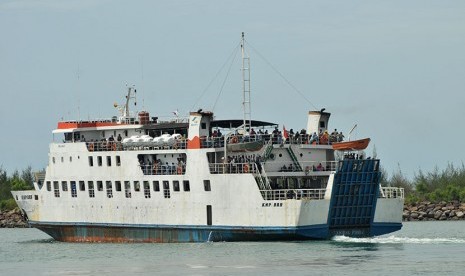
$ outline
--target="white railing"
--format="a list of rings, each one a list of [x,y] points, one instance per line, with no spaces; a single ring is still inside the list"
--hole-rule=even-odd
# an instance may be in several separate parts
[[[297,200],[306,199],[320,200],[324,199],[326,189],[281,189],[279,190],[262,190],[260,191],[264,200],[276,200],[297,199]]]
[[[310,172],[329,171],[336,171],[338,163],[338,161],[305,161],[301,162],[298,162],[304,172],[308,175]],[[298,170],[295,165],[292,161],[281,162],[281,161],[277,162],[273,161],[266,161],[265,167],[269,168],[272,167],[279,168],[278,172],[297,172]],[[271,172],[268,168],[267,171]]]
[[[135,145],[128,146],[123,143],[116,141],[104,141],[90,142],[86,142],[87,149],[91,152],[96,151],[111,151],[134,150],[147,150],[170,149],[187,149],[187,140],[179,139],[181,140],[176,140],[176,142],[172,145],[154,146],[153,144],[141,142]]]
[[[175,165],[171,164],[163,164],[163,165],[156,163],[157,164],[139,165],[139,166],[142,171],[144,175],[181,175],[185,174],[186,169],[186,165],[184,164],[179,164]]]
[[[259,172],[257,167],[255,163],[210,163],[209,166],[211,175],[212,174],[232,174],[257,173]]]
[[[380,191],[379,198],[403,198],[405,197],[404,188],[392,187],[380,187]]]

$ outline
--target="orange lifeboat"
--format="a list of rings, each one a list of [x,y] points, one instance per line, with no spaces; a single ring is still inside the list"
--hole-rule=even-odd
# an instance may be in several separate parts
[[[366,149],[371,139],[370,138],[366,138],[358,140],[341,142],[334,143],[332,144],[332,148],[335,150],[342,150],[340,151],[349,150],[362,150]]]

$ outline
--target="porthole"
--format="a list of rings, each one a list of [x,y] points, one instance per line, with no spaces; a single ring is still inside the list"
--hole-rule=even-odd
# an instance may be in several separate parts
[[[282,157],[282,154],[280,152],[279,157]]]

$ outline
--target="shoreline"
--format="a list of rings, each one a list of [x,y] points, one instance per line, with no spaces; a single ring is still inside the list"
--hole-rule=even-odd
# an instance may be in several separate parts
[[[28,224],[23,217],[19,208],[16,208],[12,210],[1,210],[0,213],[0,228],[29,228]]]
[[[461,203],[457,201],[448,202],[442,201],[438,203],[434,203],[427,201],[420,202],[404,205],[403,212],[402,221],[452,221],[465,220],[465,203]],[[12,210],[0,210],[0,228],[28,228],[29,226],[23,217],[18,207]]]
[[[458,201],[454,201],[448,202],[442,201],[438,203],[433,203],[429,201],[422,201],[417,203],[409,204],[405,204],[403,211],[403,221],[444,221],[465,220],[465,203],[461,203]]]

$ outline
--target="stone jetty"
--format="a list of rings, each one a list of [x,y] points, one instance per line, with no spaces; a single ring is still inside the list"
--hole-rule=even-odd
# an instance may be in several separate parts
[[[20,211],[19,208],[14,208],[16,209],[4,211],[6,210],[4,210],[0,211],[0,228],[24,228],[29,226],[22,216]]]
[[[408,204],[404,205],[403,218],[404,221],[433,221],[437,220],[441,221],[448,220],[465,220],[465,203],[461,203],[457,201],[449,202],[445,202],[433,203],[428,201],[418,202],[419,203]]]

